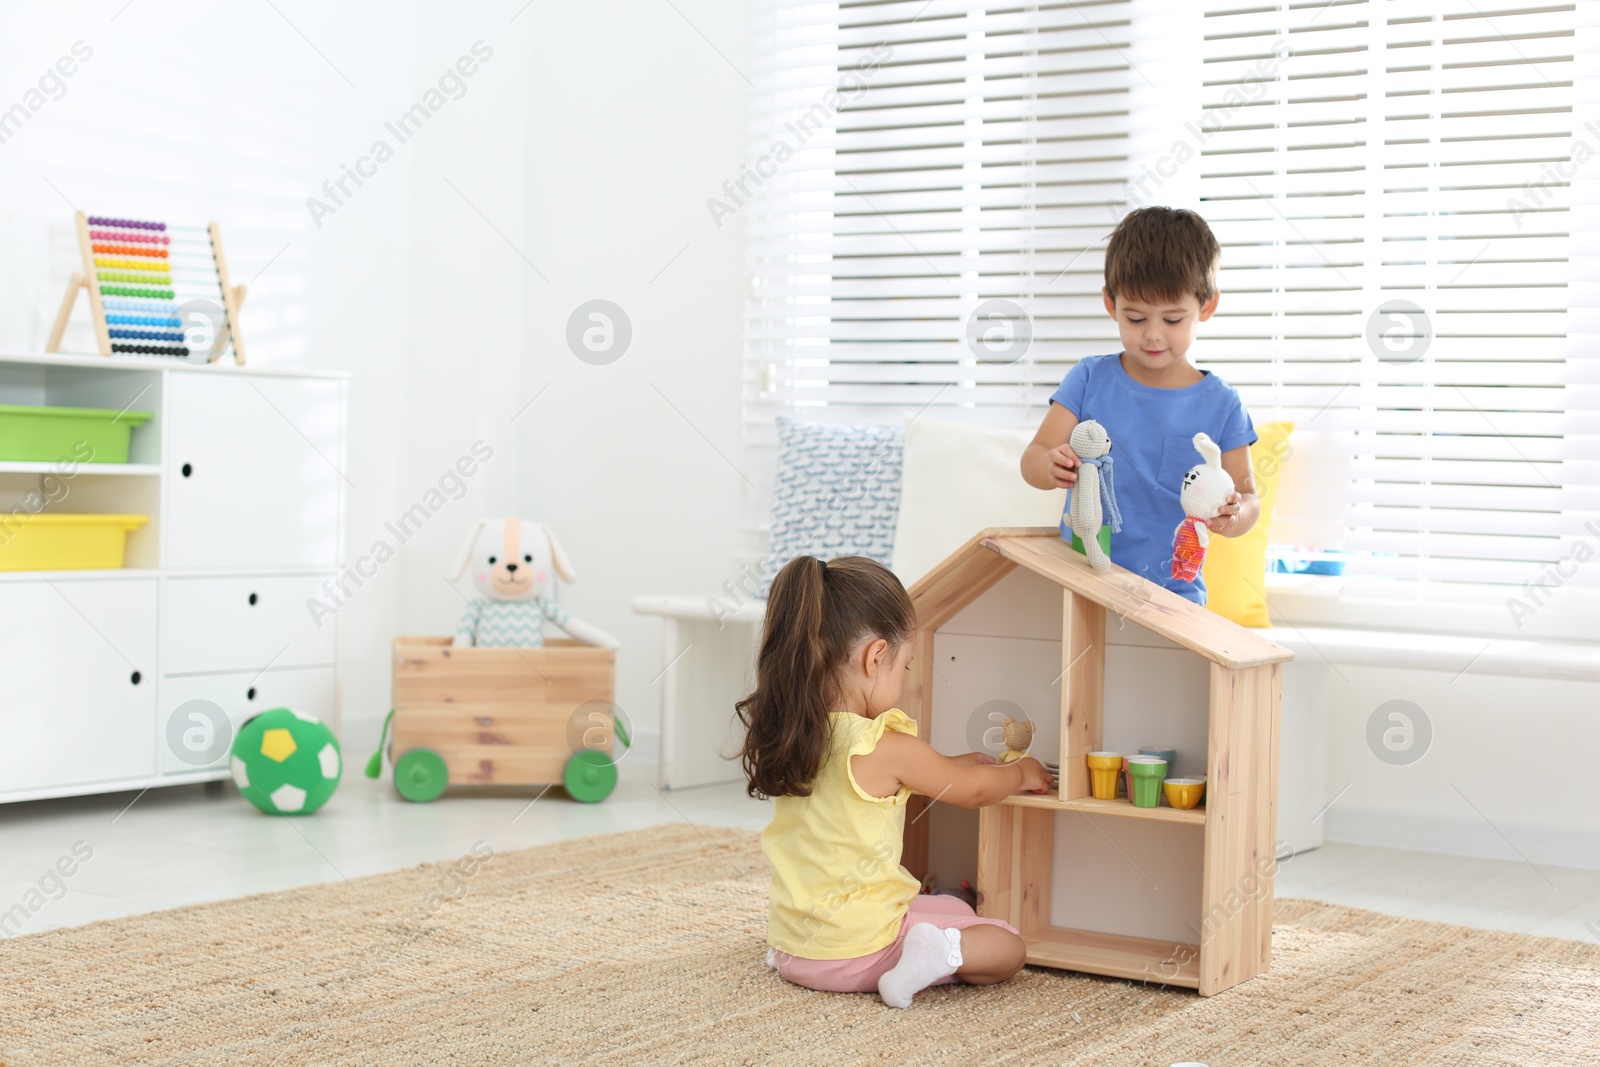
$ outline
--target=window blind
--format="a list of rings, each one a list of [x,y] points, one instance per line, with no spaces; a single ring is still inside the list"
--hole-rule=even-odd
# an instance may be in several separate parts
[[[745,210],[750,277],[744,390],[748,454],[761,486],[768,484],[776,413],[853,422],[898,422],[905,411],[1019,427],[1038,422],[1049,394],[1081,355],[1108,350],[1100,299],[1101,248],[1114,222],[1107,205],[1125,178],[1129,124],[1131,9],[1129,0],[1000,8],[962,0],[858,1],[835,4],[762,3],[756,20],[757,96],[752,135],[753,159],[779,156],[775,144],[793,149]],[[822,127],[801,140],[806,116],[821,118]],[[765,509],[758,490],[751,518]]]
[[[1258,419],[1276,414],[1294,419],[1325,476],[1317,495],[1342,502],[1342,547],[1353,551],[1344,596],[1434,604],[1508,605],[1507,621],[1521,624],[1512,600],[1540,609],[1564,586],[1597,587],[1600,569],[1573,565],[1579,543],[1600,544],[1590,525],[1597,516],[1593,326],[1578,329],[1595,240],[1594,218],[1578,223],[1572,160],[1599,147],[1593,94],[1582,102],[1578,89],[1593,59],[1580,56],[1578,5],[1457,0],[1338,0],[1208,8],[1204,14],[1199,200],[1223,246],[1222,305],[1203,341],[1211,366],[1239,388]],[[1312,521],[1312,500],[1285,500],[1279,535],[1326,534],[1330,524]],[[1570,592],[1564,607],[1578,608],[1583,594]]]

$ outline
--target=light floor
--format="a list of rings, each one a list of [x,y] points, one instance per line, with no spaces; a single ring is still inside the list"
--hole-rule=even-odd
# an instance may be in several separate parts
[[[229,784],[181,787],[0,806],[0,918],[0,935],[30,933],[108,918],[400,869],[423,862],[455,859],[483,843],[499,852],[584,836],[671,823],[761,829],[769,818],[769,804],[748,799],[737,784],[662,793],[652,783],[655,758],[643,738],[622,763],[619,789],[600,805],[575,804],[557,790],[541,798],[446,799],[422,805],[400,801],[387,780],[371,782],[352,764],[335,798],[312,818],[278,819],[258,815]],[[1565,938],[1600,940],[1600,872],[1333,843],[1279,863],[1276,886],[1279,897],[1310,897],[1402,916]],[[93,851],[59,887],[45,875],[76,846],[79,855]],[[19,926],[13,904],[33,912]],[[44,879],[48,893],[32,895]]]

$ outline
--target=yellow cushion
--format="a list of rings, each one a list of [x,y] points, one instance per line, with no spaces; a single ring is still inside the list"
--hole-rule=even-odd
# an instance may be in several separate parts
[[[1207,607],[1240,625],[1259,627],[1270,625],[1264,590],[1266,554],[1279,474],[1290,452],[1288,441],[1294,427],[1294,422],[1283,421],[1263,424],[1257,427],[1258,441],[1250,447],[1260,508],[1259,519],[1249,532],[1238,538],[1215,536],[1211,540],[1201,569],[1207,591]]]

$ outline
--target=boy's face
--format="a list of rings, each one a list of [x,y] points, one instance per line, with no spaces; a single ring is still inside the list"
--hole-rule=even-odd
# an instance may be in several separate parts
[[[1179,299],[1150,301],[1122,296],[1113,299],[1103,288],[1102,293],[1107,312],[1116,320],[1124,352],[1144,370],[1156,374],[1183,363],[1194,338],[1198,323],[1209,319],[1216,309],[1219,295],[1215,293],[1203,306],[1192,293]]]

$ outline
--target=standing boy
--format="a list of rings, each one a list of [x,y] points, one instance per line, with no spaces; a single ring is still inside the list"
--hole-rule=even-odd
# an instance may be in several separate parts
[[[1195,433],[1204,432],[1222,449],[1222,464],[1236,487],[1218,516],[1205,522],[1212,533],[1236,538],[1251,529],[1260,513],[1248,448],[1258,437],[1237,391],[1211,372],[1197,369],[1186,357],[1199,323],[1211,318],[1217,306],[1216,270],[1221,249],[1206,222],[1193,211],[1151,206],[1130,212],[1116,227],[1106,249],[1103,296],[1106,309],[1117,323],[1123,351],[1084,359],[1071,369],[1051,399],[1050,408],[1020,464],[1026,482],[1043,490],[1075,487],[1079,460],[1067,443],[1077,423],[1092,419],[1104,426],[1111,441],[1122,530],[1111,538],[1112,562],[1203,605],[1206,595],[1202,577],[1187,582],[1171,576],[1174,532],[1185,517],[1179,495],[1185,473],[1202,460],[1192,443]]]

